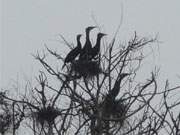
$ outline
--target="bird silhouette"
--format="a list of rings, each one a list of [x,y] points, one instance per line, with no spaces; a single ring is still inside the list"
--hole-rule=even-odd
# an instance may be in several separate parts
[[[79,54],[80,54],[82,48],[81,44],[80,39],[82,35],[80,34],[78,34],[77,37],[77,46],[68,53],[64,61],[64,65],[62,66],[62,70],[66,64],[67,63],[72,62],[74,59],[75,61],[75,59],[78,55]]]
[[[98,33],[97,36],[97,38],[95,46],[91,49],[90,54],[91,59],[95,58],[100,52],[100,50],[101,38],[106,35],[108,35],[103,33]]]
[[[123,73],[119,75],[116,80],[114,86],[110,92],[109,95],[114,101],[116,97],[118,94],[119,94],[121,81],[127,76],[131,74],[128,73]]]
[[[93,26],[89,26],[91,27],[87,27],[85,31],[86,31],[86,41],[84,47],[83,46],[82,50],[80,54],[80,58],[78,59],[83,60],[88,60],[89,58],[88,59],[91,49],[92,49],[92,45],[89,37],[90,33],[91,30],[97,27]]]
[[[103,109],[104,115],[105,117],[110,118],[110,117],[114,112],[114,110],[115,112],[117,108],[118,110],[117,106],[119,102],[115,99],[119,93],[120,91],[120,86],[121,82],[124,78],[125,77],[130,74],[126,73],[123,73],[119,75],[116,80],[112,89],[113,90],[110,90],[109,94],[107,94],[106,98],[104,100],[103,105]],[[109,128],[109,121],[105,121],[104,123],[106,128]]]
[[[116,80],[113,89],[112,87],[112,91],[111,89],[108,95],[107,95],[104,101],[105,109],[107,112],[112,111],[111,109],[114,105],[116,101],[115,99],[119,93],[120,89],[120,85],[122,80],[128,75],[130,74],[127,73],[123,73],[119,75]]]

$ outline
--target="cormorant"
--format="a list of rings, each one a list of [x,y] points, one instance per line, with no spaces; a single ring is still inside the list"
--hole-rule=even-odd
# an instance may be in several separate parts
[[[110,92],[109,95],[110,96],[115,100],[116,96],[118,95],[120,90],[120,85],[123,78],[124,80],[124,76],[125,78],[126,76],[131,74],[128,73],[123,73],[118,76],[113,88]]]
[[[113,113],[117,113],[113,111],[117,111],[117,109],[122,109],[117,106],[119,102],[116,100],[115,99],[117,95],[118,95],[120,90],[120,86],[122,79],[128,75],[130,74],[126,73],[123,73],[121,74],[117,77],[117,78],[113,88],[112,89],[106,97],[104,101],[104,108],[103,106],[104,115],[105,117],[110,118]],[[105,121],[104,124],[105,128],[109,128],[109,121]]]
[[[89,26],[91,27],[87,27],[85,31],[86,31],[86,41],[84,47],[83,46],[82,50],[80,54],[80,58],[78,59],[83,60],[87,60],[89,56],[90,52],[92,48],[92,45],[89,37],[90,33],[91,30],[97,27],[93,26]]]
[[[101,38],[106,35],[108,35],[103,33],[98,33],[97,36],[97,38],[95,46],[91,49],[90,54],[92,56],[90,56],[92,59],[96,57],[100,52],[100,50]]]
[[[73,61],[78,55],[80,53],[82,48],[81,44],[80,39],[82,35],[80,34],[78,34],[77,37],[77,47],[76,47],[69,52],[66,57],[64,61],[64,65],[62,66],[62,70],[64,68],[65,64]]]
[[[115,100],[115,99],[119,93],[120,89],[120,86],[122,79],[128,75],[130,74],[127,73],[123,73],[118,76],[113,88],[112,87],[112,91],[111,89],[109,93],[107,96],[104,101],[105,101],[104,104],[105,102],[104,106],[105,104],[105,109],[107,112],[111,111],[111,109],[114,105],[116,101]]]

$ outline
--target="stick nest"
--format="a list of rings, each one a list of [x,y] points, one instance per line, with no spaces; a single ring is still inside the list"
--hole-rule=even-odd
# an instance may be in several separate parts
[[[54,122],[54,121],[60,113],[61,112],[57,109],[51,106],[46,107],[42,108],[35,112],[34,113],[34,114],[36,121],[42,125],[44,125],[44,123],[48,123],[49,124]]]
[[[71,64],[71,71],[74,72],[75,76],[83,77],[86,78],[90,78],[95,76],[103,72],[102,71],[102,70],[100,66],[99,61],[89,61],[83,60],[85,61],[77,60],[75,61]]]
[[[127,107],[128,105],[122,100],[115,100],[113,105],[112,108],[111,114],[113,118],[121,118],[119,119],[121,120],[117,121],[121,123],[121,126],[124,122],[125,118],[127,114]]]
[[[10,128],[10,126],[12,122],[12,118],[10,114],[8,112],[7,114],[3,113],[5,114],[0,114],[0,133],[3,134],[9,130]]]
[[[124,125],[124,122],[126,118],[127,114],[128,110],[127,112],[128,105],[129,104],[125,103],[125,101],[121,99],[118,100],[110,101],[105,102],[104,107],[104,115],[105,119],[110,119],[110,122],[112,118],[113,119],[116,121],[111,121],[119,124],[122,126]]]

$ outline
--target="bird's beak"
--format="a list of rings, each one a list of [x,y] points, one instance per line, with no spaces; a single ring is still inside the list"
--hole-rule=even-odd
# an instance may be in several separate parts
[[[91,29],[97,28],[97,26],[90,26]]]
[[[82,35],[83,34],[78,34],[77,37],[81,37]]]

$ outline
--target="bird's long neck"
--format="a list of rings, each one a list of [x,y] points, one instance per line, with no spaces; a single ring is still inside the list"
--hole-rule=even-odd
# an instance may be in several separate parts
[[[87,31],[86,34],[86,42],[90,42],[89,35],[90,35],[90,31]]]
[[[99,47],[100,47],[101,39],[101,37],[97,37],[96,45],[94,46]]]
[[[81,48],[81,44],[80,39],[77,39],[77,47],[80,48]]]
[[[124,79],[122,78],[124,78],[128,75],[123,75],[125,76],[120,76],[116,81],[114,85],[114,87],[111,92],[110,95],[111,93],[112,98],[116,99],[114,98],[119,94],[121,81]]]

